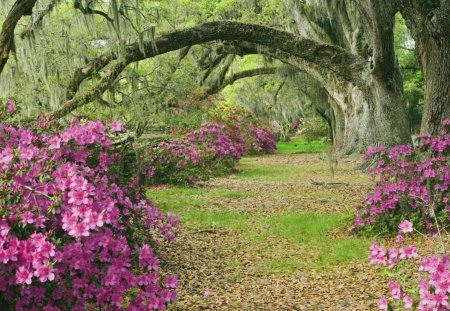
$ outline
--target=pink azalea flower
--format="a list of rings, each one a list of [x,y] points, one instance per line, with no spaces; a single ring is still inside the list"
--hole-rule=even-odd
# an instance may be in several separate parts
[[[26,225],[26,224],[30,224],[34,223],[34,215],[30,212],[28,211],[21,213],[20,218],[22,219],[22,223]]]
[[[205,290],[203,293],[203,295],[206,299],[210,294],[209,290]]]
[[[30,285],[32,281],[32,273],[27,269],[23,266],[20,266],[16,271],[16,283],[18,284],[22,284],[26,283],[26,284]]]
[[[88,204],[89,202],[87,194],[85,191],[77,191],[71,190],[68,194],[69,199],[68,202],[68,203],[77,205]]]
[[[8,113],[13,113],[17,112],[17,111],[14,106],[14,103],[10,101],[6,101],[7,108],[6,111]]]
[[[114,121],[110,123],[110,127],[112,132],[122,132],[124,129],[123,123],[120,121]]]
[[[49,140],[49,149],[51,150],[55,150],[60,148],[61,139],[57,137],[51,137]]]
[[[399,244],[403,243],[404,241],[404,237],[401,235],[397,235],[395,239],[395,242]]]
[[[413,298],[410,296],[405,295],[402,300],[403,300],[404,305],[403,305],[405,309],[409,309],[412,308],[413,302]]]
[[[386,296],[385,298],[384,296],[380,298],[378,302],[378,308],[381,310],[388,310],[388,302],[386,298]]]
[[[388,284],[388,287],[390,291],[391,295],[394,300],[400,300],[402,295],[402,292],[400,287],[396,282],[392,281],[391,280]]]
[[[40,282],[53,281],[55,278],[55,274],[53,273],[53,269],[51,268],[47,265],[39,265],[34,273],[35,276],[38,277]]]
[[[410,259],[418,257],[418,255],[415,247],[410,245],[408,246],[407,246],[400,248],[399,253],[400,251],[400,255],[399,258],[402,259]]]
[[[401,233],[405,233],[412,232],[413,230],[413,226],[412,222],[411,222],[407,220],[403,220],[398,226],[400,234]]]
[[[164,283],[166,288],[177,288],[178,286],[178,280],[177,276],[170,275],[166,277]]]

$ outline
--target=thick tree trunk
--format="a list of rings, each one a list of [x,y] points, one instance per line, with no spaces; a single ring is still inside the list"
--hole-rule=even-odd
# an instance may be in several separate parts
[[[3,71],[4,67],[8,60],[11,49],[13,45],[14,35],[14,31],[19,20],[25,15],[32,15],[32,10],[37,0],[17,0],[14,4],[6,17],[1,29],[0,36],[0,73]]]
[[[337,146],[338,149],[340,149],[344,142],[345,130],[345,117],[342,110],[339,107],[335,101],[330,97],[328,97],[328,102],[330,106],[330,108],[333,114],[333,118],[332,127],[331,129],[333,134],[333,144]]]
[[[420,49],[421,53],[421,61],[425,85],[425,104],[422,118],[421,129],[421,133],[434,134],[438,134],[442,128],[442,121],[445,119],[450,119],[450,41],[443,41],[439,43],[432,39],[430,43]],[[450,32],[450,28],[447,30]]]
[[[328,86],[328,91],[337,108],[334,109],[336,116],[336,131],[337,129],[336,139],[342,146],[341,151],[345,154],[356,152],[364,152],[368,146],[375,145],[393,146],[399,144],[410,143],[411,139],[409,126],[406,114],[406,105],[404,105],[403,92],[388,89],[383,85],[377,81],[373,82],[369,82],[367,88],[364,92],[356,86],[352,84],[348,84],[344,86]]]
[[[420,65],[424,76],[425,84],[425,103],[422,120],[421,128],[421,132],[425,134],[438,134],[442,126],[442,120],[450,118],[450,0],[431,1],[417,0],[397,0],[400,11],[416,43],[416,50]]]

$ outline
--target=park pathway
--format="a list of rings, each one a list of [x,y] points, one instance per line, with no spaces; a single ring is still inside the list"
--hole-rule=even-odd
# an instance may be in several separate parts
[[[335,177],[332,184],[326,158],[318,154],[277,154],[267,156],[246,158],[241,161],[238,173],[224,178],[216,178],[195,189],[171,188],[151,190],[149,195],[157,205],[180,214],[182,221],[182,231],[178,238],[164,250],[165,262],[164,271],[179,274],[180,282],[178,303],[170,307],[169,310],[334,310],[377,310],[376,302],[383,293],[383,283],[376,268],[367,264],[367,249],[370,241],[347,235],[347,230],[351,222],[352,210],[356,204],[360,203],[370,186],[367,176],[355,169],[358,163],[354,158],[340,160]]]

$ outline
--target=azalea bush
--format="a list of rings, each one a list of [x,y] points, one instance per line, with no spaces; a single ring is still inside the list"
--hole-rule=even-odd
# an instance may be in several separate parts
[[[172,214],[164,215],[150,202],[140,196],[138,178],[130,178],[128,185],[119,185],[109,169],[115,165],[115,158],[107,132],[121,129],[120,123],[112,123],[109,130],[100,122],[78,122],[74,120],[66,127],[44,120],[17,125],[8,120],[16,113],[13,102],[0,103],[0,310],[140,310],[163,309],[176,298],[177,277],[171,275],[163,277],[159,272],[158,245],[175,237],[179,219]]]
[[[189,185],[201,180],[205,179],[210,175],[208,167],[205,165],[208,154],[208,150],[202,149],[197,145],[178,139],[170,139],[172,140],[160,142],[155,146],[150,147],[145,152],[146,155],[143,158],[145,162],[144,172],[146,173],[146,179],[151,184],[185,184]]]
[[[242,156],[246,154],[246,142],[244,137],[241,133],[241,129],[238,124],[231,126],[232,125],[227,126],[220,124],[208,124],[203,125],[200,129],[188,132],[186,136],[188,142],[198,145],[202,145],[212,150],[216,161],[227,161],[233,163],[240,160]]]
[[[249,153],[258,154],[271,154],[275,153],[276,149],[275,133],[269,129],[264,128],[259,126],[252,126],[248,128],[251,137],[249,149]]]
[[[199,129],[190,131],[183,137],[161,142],[155,146],[151,146],[145,153],[144,159],[145,163],[144,171],[152,184],[164,183],[192,185],[196,182],[207,179],[215,175],[222,175],[230,172],[234,167],[237,162],[246,152],[245,146],[246,144],[245,140],[237,128],[233,128],[218,124],[205,124]]]
[[[435,255],[430,255],[420,258],[416,248],[412,245],[406,245],[405,235],[410,234],[413,230],[413,223],[404,219],[398,226],[400,233],[395,239],[395,244],[387,248],[377,243],[373,243],[370,248],[369,257],[370,263],[380,265],[387,266],[390,279],[387,285],[389,292],[389,297],[384,296],[379,299],[378,306],[380,310],[402,310],[407,309],[423,311],[438,311],[450,309],[450,304],[448,296],[450,293],[450,259],[443,248],[443,254]],[[411,269],[418,269],[419,277],[417,283],[409,277]]]
[[[415,227],[419,230],[430,233],[437,231],[436,223],[440,223],[445,229],[449,224],[449,214],[450,210],[449,197],[450,173],[450,137],[448,133],[450,119],[444,122],[445,128],[438,136],[419,136],[418,147],[414,149],[411,145],[402,145],[391,148],[379,147],[370,148],[365,157],[370,158],[375,157],[379,159],[370,171],[372,178],[375,182],[375,189],[365,198],[365,204],[357,209],[357,216],[354,223],[354,228],[360,228],[368,225],[377,230],[385,230],[385,232],[394,232],[398,223],[404,219],[408,219],[414,223]]]
[[[443,122],[444,129],[438,136],[419,136],[417,149],[407,144],[390,148],[378,147],[370,148],[365,157],[378,159],[370,171],[376,187],[365,199],[365,205],[357,208],[357,216],[353,225],[353,229],[368,227],[377,232],[388,233],[400,232],[392,246],[386,247],[376,242],[371,245],[369,253],[369,263],[385,266],[388,270],[389,281],[387,285],[390,296],[380,298],[378,306],[382,310],[397,310],[410,309],[424,311],[439,310],[450,310],[449,296],[450,290],[450,264],[444,241],[448,235],[447,230],[449,223],[450,147],[450,137],[448,133],[450,120]],[[406,235],[411,235],[414,230],[436,237],[440,250],[438,254],[427,254],[420,257],[415,246],[407,241]],[[415,272],[420,275],[417,283],[411,280],[410,275]]]

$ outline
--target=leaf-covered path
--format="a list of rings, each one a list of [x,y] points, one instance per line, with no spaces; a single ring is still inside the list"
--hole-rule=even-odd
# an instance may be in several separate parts
[[[377,310],[376,303],[382,293],[383,282],[378,280],[373,265],[369,268],[366,258],[369,241],[350,236],[346,232],[351,220],[353,207],[360,202],[369,189],[368,177],[355,169],[357,162],[353,159],[341,160],[334,181],[343,184],[330,184],[330,174],[326,160],[317,154],[278,154],[269,156],[242,159],[239,173],[228,177],[215,179],[196,189],[176,188],[151,189],[148,196],[165,210],[171,210],[181,215],[182,233],[164,252],[166,265],[163,270],[178,274],[180,279],[179,300],[170,310]]]

